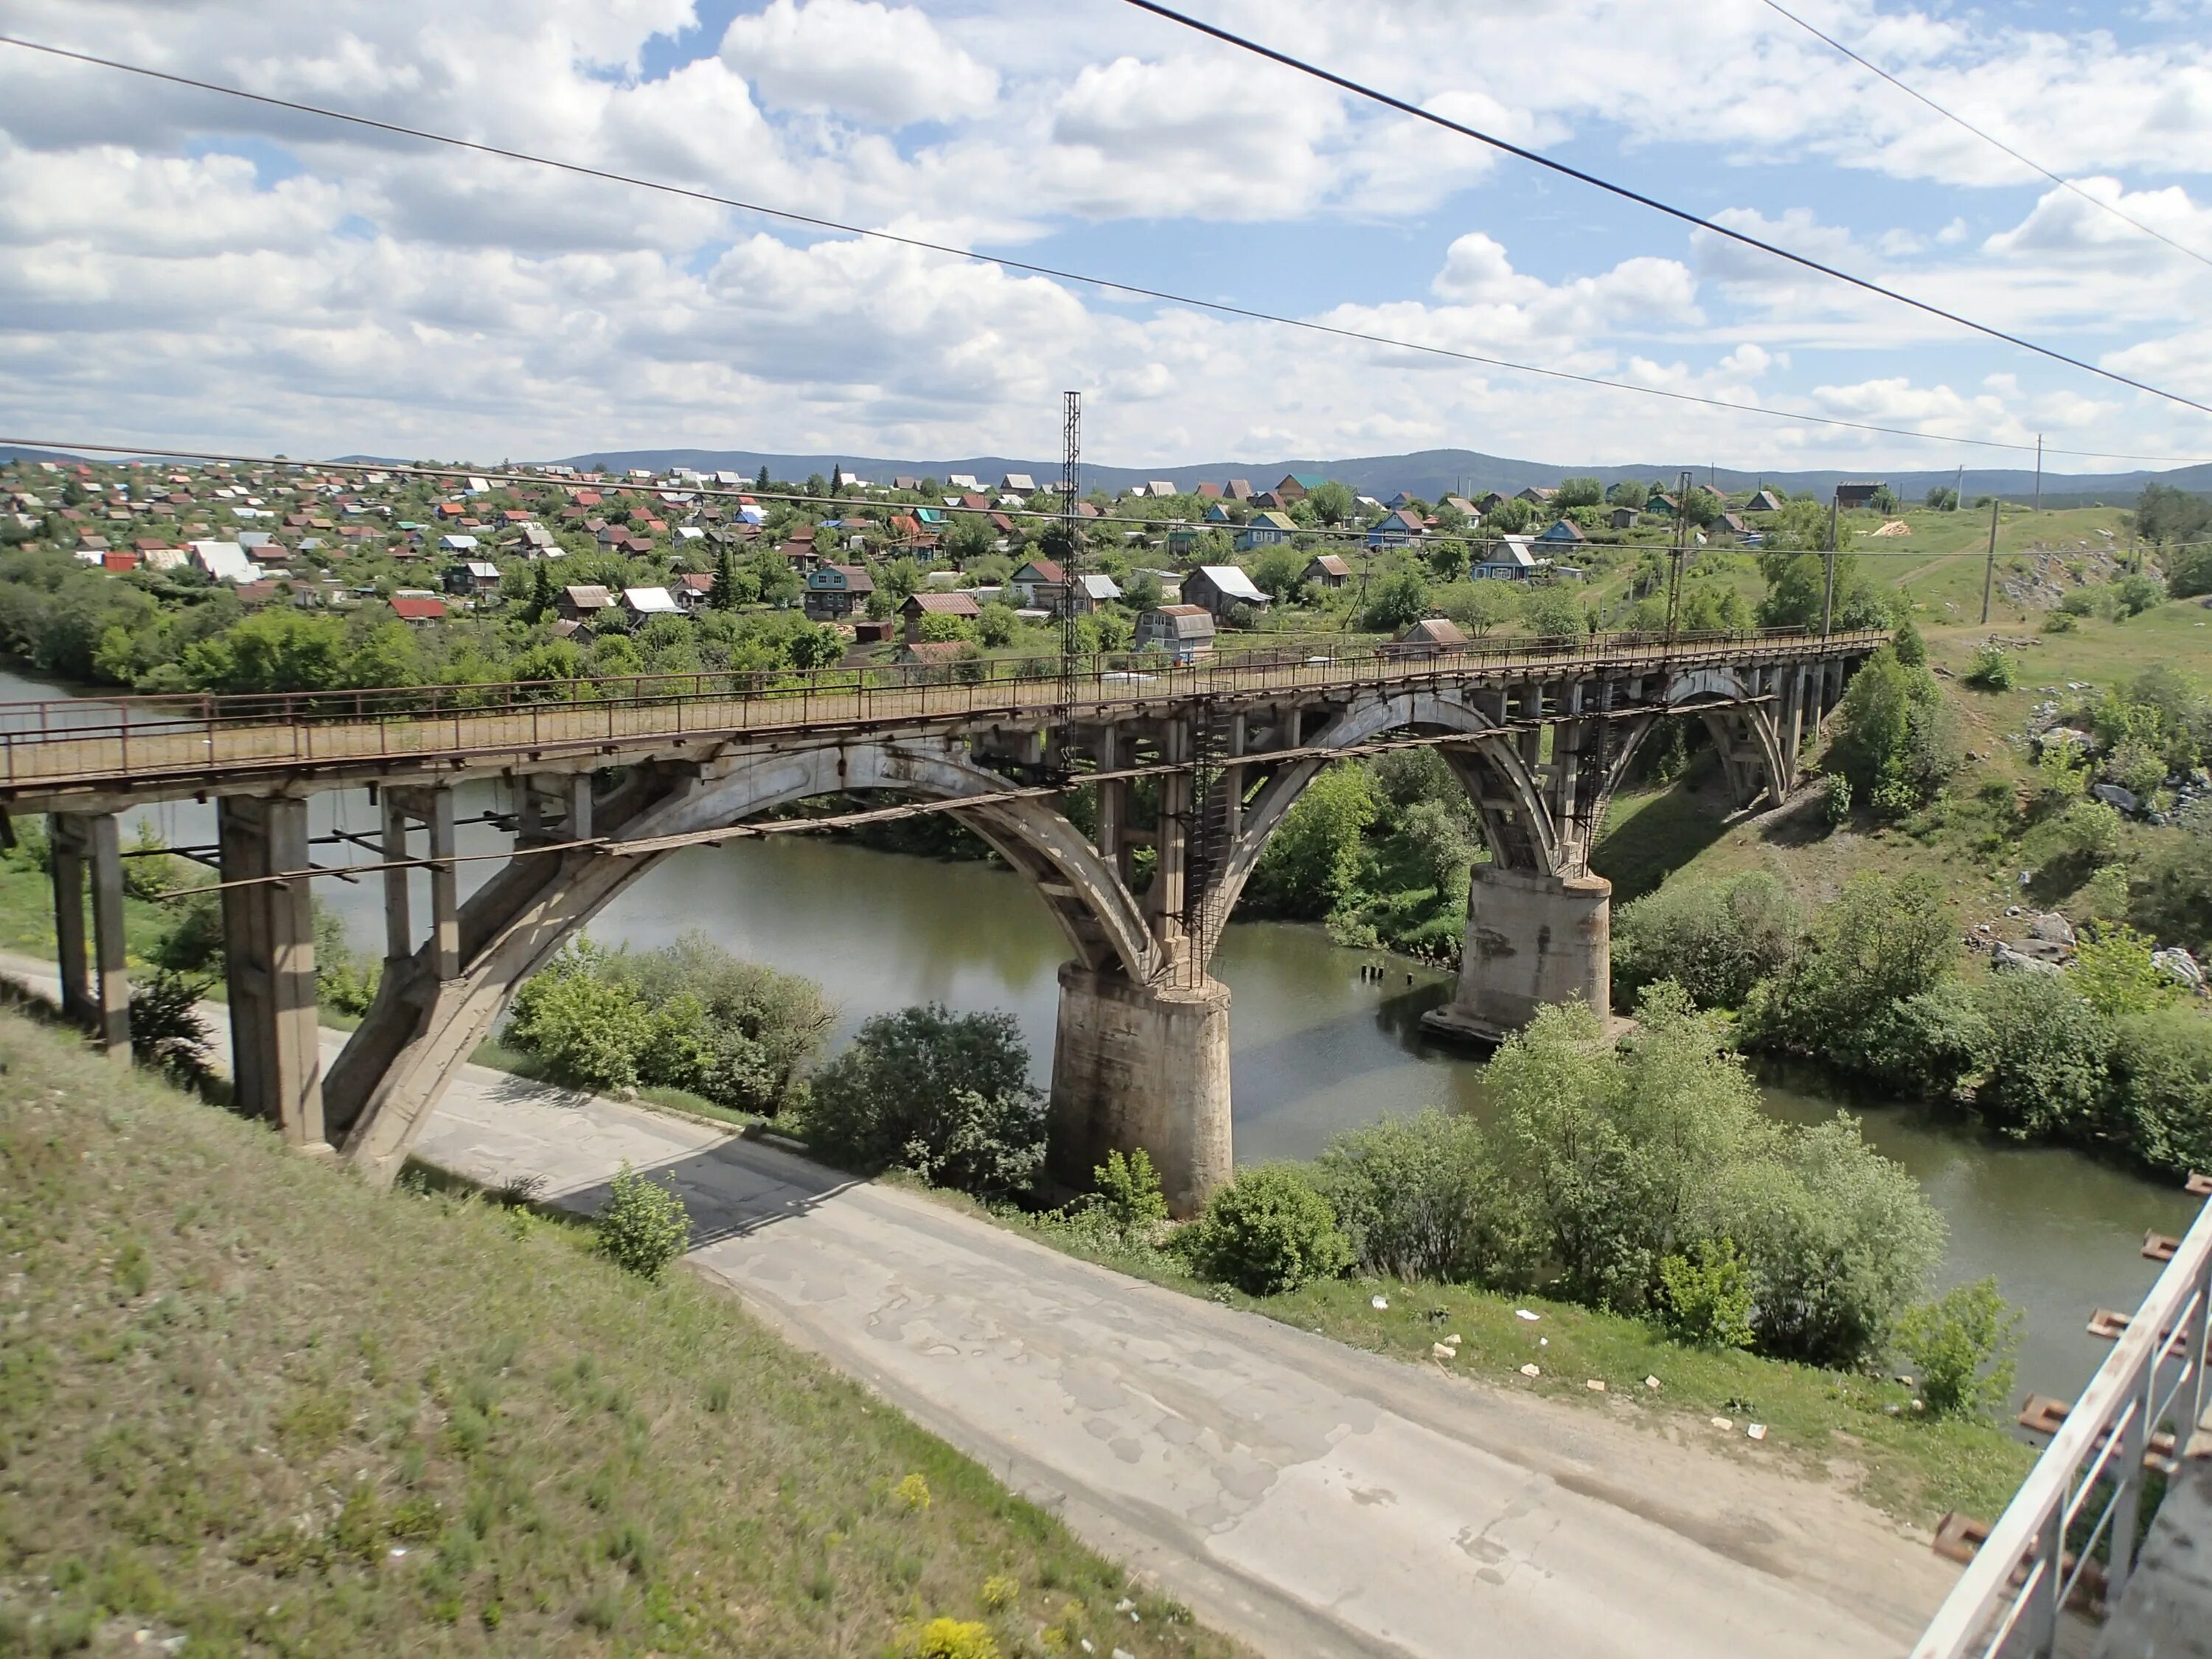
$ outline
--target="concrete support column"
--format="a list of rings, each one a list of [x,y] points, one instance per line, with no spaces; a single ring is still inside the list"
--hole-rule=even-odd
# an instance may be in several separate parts
[[[1097,784],[1097,848],[1103,860],[1127,883],[1129,876],[1122,835],[1126,821],[1127,781],[1106,778]],[[1118,771],[1124,763],[1119,728],[1109,723],[1100,729],[1094,749],[1099,771]]]
[[[460,969],[456,832],[451,789],[387,789],[385,799],[386,846],[399,845],[402,859],[410,822],[422,823],[427,831],[431,905],[429,944],[434,975],[441,981],[459,976]],[[387,915],[392,915],[391,894],[387,887]],[[408,872],[397,872],[403,884]],[[410,931],[407,955],[412,956]],[[405,906],[404,889],[398,903]]]
[[[1146,898],[1156,934],[1170,959],[1179,959],[1186,946],[1182,931],[1182,913],[1186,890],[1188,836],[1192,795],[1191,778],[1188,770],[1164,774],[1159,780],[1160,811],[1155,844],[1157,859]],[[1187,763],[1192,756],[1191,730],[1186,720],[1172,720],[1164,724],[1159,740],[1162,762],[1170,764]]]
[[[1171,1213],[1182,1218],[1195,1214],[1212,1191],[1232,1177],[1228,988],[1209,977],[1194,987],[1136,983],[1116,972],[1099,972],[1071,962],[1060,970],[1060,997],[1050,1099],[1048,1167],[1053,1176],[1071,1186],[1085,1186],[1109,1152],[1145,1149],[1158,1168]]]
[[[1590,874],[1560,876],[1477,865],[1471,875],[1468,920],[1457,988],[1452,1002],[1425,1015],[1424,1023],[1443,1033],[1497,1041],[1527,1024],[1543,1005],[1582,1000],[1601,1015],[1610,1013],[1609,882]]]
[[[55,813],[50,817],[50,842],[62,1008],[65,1018],[92,1030],[112,1060],[127,1063],[131,1051],[118,820],[114,814]],[[88,876],[91,890],[92,923],[88,949],[84,911]]]
[[[248,883],[222,890],[228,1010],[233,1035],[233,1072],[238,1104],[245,1114],[274,1121],[288,1143],[304,1149],[327,1151],[322,1096],[310,881],[265,878],[309,868],[307,808],[302,799],[225,797],[216,805],[220,872],[223,883]]]

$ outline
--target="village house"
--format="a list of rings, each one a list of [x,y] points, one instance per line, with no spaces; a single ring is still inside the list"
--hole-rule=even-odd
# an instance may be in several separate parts
[[[1027,562],[1014,572],[1008,581],[1019,595],[1023,607],[1052,610],[1059,606],[1067,595],[1067,580],[1064,569],[1055,561],[1042,559]]]
[[[841,564],[818,563],[806,573],[803,603],[805,616],[813,620],[844,620],[857,610],[864,610],[875,585],[864,567]]]
[[[393,611],[398,618],[411,624],[424,625],[446,620],[449,613],[445,603],[435,596],[425,593],[402,592],[394,595],[389,602]]]
[[[1413,623],[1381,648],[1381,655],[1397,661],[1431,660],[1443,655],[1466,651],[1469,643],[1468,637],[1455,623],[1446,618],[1429,618]]]
[[[909,642],[920,641],[924,620],[930,616],[947,616],[970,625],[980,617],[981,608],[972,594],[965,592],[917,592],[909,596],[899,608],[904,639]]]
[[[1285,505],[1305,498],[1328,481],[1322,474],[1287,473],[1276,485],[1272,492],[1279,504]]]
[[[564,587],[556,605],[557,613],[563,620],[576,623],[589,623],[613,604],[612,597],[605,586],[597,585],[574,585]]]
[[[1190,665],[1212,653],[1216,632],[1215,619],[1201,605],[1179,603],[1146,611],[1138,618],[1133,638],[1138,652],[1162,651],[1179,665]]]
[[[1202,565],[1185,576],[1181,588],[1183,605],[1201,607],[1218,623],[1234,605],[1262,610],[1270,603],[1268,596],[1253,583],[1249,574],[1239,567],[1226,565]]]
[[[1366,532],[1365,544],[1370,549],[1391,548],[1409,546],[1425,533],[1424,524],[1409,511],[1402,507],[1392,511]]]
[[[1553,522],[1537,536],[1536,541],[1546,545],[1582,545],[1589,539],[1571,519],[1562,518]]]
[[[1078,575],[1070,592],[1069,605],[1076,615],[1091,614],[1102,605],[1120,600],[1122,596],[1122,588],[1110,577],[1100,572]]]
[[[1301,573],[1301,580],[1311,587],[1334,590],[1344,587],[1351,579],[1352,572],[1348,562],[1339,554],[1320,554],[1315,556]]]
[[[1239,530],[1235,538],[1236,551],[1246,552],[1288,542],[1296,532],[1297,526],[1286,514],[1279,511],[1264,511],[1255,514]]]
[[[1884,483],[1878,481],[1839,482],[1836,486],[1834,496],[1836,506],[1842,511],[1859,510],[1870,507],[1876,495],[1887,488]]]
[[[1773,513],[1781,511],[1784,502],[1771,489],[1762,487],[1756,490],[1741,510],[1744,513]]]
[[[683,615],[683,611],[673,595],[663,585],[624,588],[622,599],[622,608],[634,625],[640,625],[658,617]]]

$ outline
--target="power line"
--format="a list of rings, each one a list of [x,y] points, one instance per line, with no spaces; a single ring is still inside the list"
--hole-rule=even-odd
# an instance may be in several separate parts
[[[1350,93],[1675,219],[1850,286],[2028,352],[2189,408],[2212,415],[2212,406],[2071,356],[1834,267],[1457,121],[1229,30],[1203,21],[1154,0],[1125,0],[1128,4]]]
[[[2199,263],[2212,266],[2212,257],[2184,245],[2124,211],[2118,206],[2094,196],[1984,129],[1961,117],[1774,0],[1762,0],[1771,9],[1839,53],[1942,117],[2002,152],[2012,159],[2112,216]]]
[[[2033,447],[2026,443],[1957,436],[1759,405],[1535,365],[1181,294],[1133,283],[1000,256],[878,228],[861,227],[704,191],[470,140],[0,34],[0,44],[253,103],[708,204],[1027,274],[1394,349],[1728,411],[1732,414],[1938,443],[2025,453]],[[2205,458],[2051,449],[2049,453],[2082,459],[2190,465]]]
[[[394,462],[350,462],[0,435],[0,447],[292,469],[305,471],[390,475],[435,479],[478,479],[541,487],[588,486],[594,481],[545,471]],[[613,494],[633,491],[651,495],[678,494],[707,498],[790,502],[830,510],[850,500],[850,505],[893,512],[918,504],[729,487],[611,478],[601,480]],[[1164,532],[1178,528],[1217,528],[1229,533],[1244,526],[1192,526],[1184,520],[1148,519],[1102,513],[1082,524],[1121,526]],[[1370,532],[1366,527],[1298,526],[1293,533],[1299,538],[1365,540]],[[1464,530],[1434,532],[1436,540],[1496,543],[1524,533],[1486,532],[1474,521]],[[1954,555],[1929,549],[1845,549],[1858,557],[1942,559]],[[988,507],[945,509],[1059,522],[1061,509]],[[1561,545],[1650,549],[1656,544],[1587,543]],[[2212,543],[2181,542],[2163,544],[2168,550]]]

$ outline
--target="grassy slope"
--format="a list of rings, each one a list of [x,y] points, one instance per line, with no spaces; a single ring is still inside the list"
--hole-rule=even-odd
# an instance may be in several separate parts
[[[141,1627],[188,1635],[187,1653],[888,1653],[926,1617],[988,1619],[1008,1654],[1073,1650],[1085,1633],[1144,1654],[1224,1654],[1229,1648],[1161,1601],[1140,1597],[1141,1626],[1114,1614],[1123,1577],[967,1459],[763,1329],[732,1302],[680,1273],[649,1286],[588,1255],[575,1231],[481,1203],[372,1192],[336,1171],[283,1153],[266,1133],[131,1075],[14,1013],[0,1013],[0,1651],[64,1648],[103,1630],[113,1644]],[[994,1574],[1014,1581],[1013,1603],[990,1613],[982,1586]],[[916,1508],[896,1488],[919,1474],[931,1501]]]

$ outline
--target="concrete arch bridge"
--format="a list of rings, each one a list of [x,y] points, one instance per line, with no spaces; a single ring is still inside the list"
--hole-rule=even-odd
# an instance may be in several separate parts
[[[1591,839],[1638,747],[1664,720],[1694,716],[1711,728],[1736,803],[1788,793],[1803,743],[1880,634],[1552,641],[1442,655],[1255,659],[1163,669],[1096,662],[978,665],[970,674],[886,668],[251,696],[130,699],[0,706],[0,806],[52,815],[58,947],[66,1009],[128,1054],[118,812],[152,802],[197,797],[216,804],[235,1079],[241,1103],[302,1146],[328,1149],[380,1181],[394,1176],[449,1078],[497,1024],[518,987],[623,889],[679,848],[758,831],[763,817],[824,796],[888,793],[908,803],[861,817],[946,810],[993,845],[1039,894],[1068,938],[1050,1095],[1052,1167],[1078,1180],[1109,1149],[1147,1148],[1182,1214],[1231,1173],[1229,994],[1205,966],[1272,833],[1329,761],[1392,745],[1434,744],[1468,791],[1493,857],[1474,872],[1463,968],[1441,1027],[1492,1038],[1519,1027],[1546,1001],[1609,1000],[1608,884],[1588,870]],[[388,941],[379,998],[326,1075],[317,1057],[308,798],[367,784],[379,793]],[[465,903],[458,898],[453,786],[489,778],[507,790],[512,854]],[[411,914],[407,872],[428,868],[429,915]],[[1066,808],[1074,787],[1086,791],[1085,830]]]

